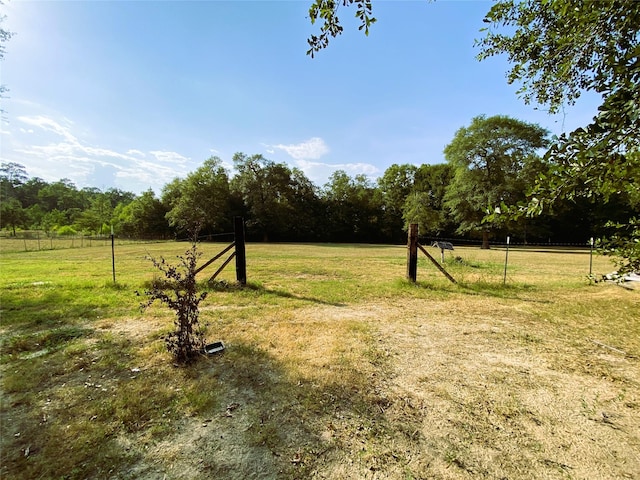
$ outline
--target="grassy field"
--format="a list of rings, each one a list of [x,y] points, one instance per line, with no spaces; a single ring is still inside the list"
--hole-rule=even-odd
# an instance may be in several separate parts
[[[178,242],[118,246],[116,250],[116,284],[112,280],[110,245],[58,250],[4,252],[0,258],[2,407],[0,421],[1,478],[290,479],[459,479],[640,478],[640,291],[605,283],[589,284],[589,251],[511,249],[506,282],[503,286],[504,249],[458,248],[446,257],[446,268],[459,283],[451,284],[421,254],[416,285],[405,281],[406,248],[398,246],[259,244],[247,245],[248,287],[236,287],[233,263],[213,286],[205,283],[216,267],[201,272],[202,288],[211,290],[200,311],[210,341],[224,340],[225,353],[203,358],[189,367],[174,367],[162,339],[172,326],[171,312],[156,306],[141,312],[137,295],[157,276],[145,255],[174,258],[189,246]],[[609,273],[613,268],[608,259],[594,257],[594,274]],[[203,262],[223,248],[222,244],[202,244]]]

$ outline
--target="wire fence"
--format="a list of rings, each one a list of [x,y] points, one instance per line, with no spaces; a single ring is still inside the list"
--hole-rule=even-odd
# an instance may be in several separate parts
[[[215,242],[234,241],[235,232],[228,232],[224,233],[210,234],[198,236],[196,240],[199,242]],[[185,237],[183,238],[177,238],[176,241],[181,242],[189,242],[194,239],[191,237]]]
[[[10,232],[2,231],[0,235],[0,252],[34,251],[79,248],[85,248],[110,245],[111,239],[110,235],[85,235],[81,234],[69,235],[59,235],[54,232],[46,233],[42,231],[18,231],[14,237]],[[537,248],[590,248],[590,239],[583,242],[518,242],[511,239],[510,248],[526,247]],[[418,236],[418,241],[425,246],[430,246],[435,242],[449,242],[454,246],[475,246],[480,247],[483,240],[455,237]],[[172,241],[187,242],[194,239],[188,237],[182,238],[174,238],[138,239],[121,236],[115,236],[116,245],[121,245],[137,243],[152,243],[164,241]],[[223,233],[201,235],[196,240],[200,242],[220,242],[233,241],[235,232],[225,232]],[[493,239],[489,242],[491,247],[506,247],[506,237],[502,239]]]
[[[591,244],[591,238],[581,242],[518,242],[511,239],[509,243],[510,247],[535,247],[558,248],[588,248]],[[481,239],[455,238],[450,238],[426,236],[419,236],[418,239],[421,244],[425,245],[431,245],[435,242],[440,242],[445,241],[451,243],[455,246],[476,246],[480,247],[483,243]],[[505,247],[507,244],[507,237],[500,239],[493,239],[488,243],[493,247]]]
[[[58,235],[54,233],[47,233],[39,231],[20,231],[14,236],[4,232],[0,233],[0,252],[3,253],[66,249],[79,248],[104,247],[111,245],[111,235],[84,235],[80,234],[72,235]],[[117,245],[122,245],[138,243],[153,243],[170,240],[165,238],[141,240],[130,238],[116,236],[114,240]]]
[[[20,252],[80,248],[107,246],[111,245],[111,235],[85,235],[81,234],[67,235],[59,235],[55,232],[33,231],[22,231],[16,232],[15,237],[11,232],[2,231],[0,235],[0,252]],[[187,237],[183,238],[163,237],[148,239],[140,239],[116,235],[115,240],[116,245],[121,245],[147,243],[153,243],[167,241],[190,242],[194,238]],[[202,235],[196,239],[200,242],[225,242],[234,240],[234,232]]]

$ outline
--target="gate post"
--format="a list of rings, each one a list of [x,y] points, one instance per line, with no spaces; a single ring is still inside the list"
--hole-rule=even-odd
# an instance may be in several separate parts
[[[242,285],[246,285],[247,278],[246,269],[245,239],[244,219],[238,216],[239,217],[234,217],[234,226],[236,261],[236,273],[237,281]]]
[[[408,233],[407,254],[407,273],[405,277],[415,283],[417,280],[418,242],[418,224],[410,224]]]

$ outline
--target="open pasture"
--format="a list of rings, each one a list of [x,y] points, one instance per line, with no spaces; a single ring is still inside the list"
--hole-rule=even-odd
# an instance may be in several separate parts
[[[203,479],[207,478],[456,479],[640,478],[640,292],[611,284],[589,284],[589,251],[510,249],[506,285],[503,281],[505,250],[460,248],[446,255],[446,268],[459,284],[450,283],[420,254],[417,285],[405,281],[406,249],[402,246],[247,244],[247,287],[235,287],[233,262],[211,286],[205,280],[217,269],[213,265],[198,275],[209,295],[201,306],[201,321],[207,325],[207,339],[225,341],[227,351],[181,368],[174,367],[161,339],[172,327],[172,313],[156,305],[142,313],[137,295],[156,275],[146,254],[173,260],[189,246],[181,242],[116,246],[116,285],[112,280],[110,245],[71,249],[3,253],[0,262],[2,410],[0,420],[1,478],[88,478]],[[614,270],[608,258],[594,257],[593,272],[600,275]],[[224,244],[201,244],[203,263],[223,248]],[[427,248],[438,259],[439,250]]]

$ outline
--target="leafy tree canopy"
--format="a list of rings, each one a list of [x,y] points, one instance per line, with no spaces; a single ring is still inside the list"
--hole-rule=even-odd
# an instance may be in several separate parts
[[[523,199],[525,166],[537,157],[536,151],[547,146],[548,131],[539,126],[504,116],[478,116],[473,119],[470,126],[459,129],[444,151],[446,159],[454,169],[454,175],[445,195],[445,203],[458,223],[460,233],[477,230],[481,230],[484,235],[485,247],[488,247],[488,224],[483,222],[488,205],[511,204]]]
[[[309,17],[312,24],[319,20],[321,24],[319,35],[312,35],[307,41],[310,47],[306,54],[313,58],[316,53],[328,46],[330,38],[334,38],[340,35],[344,31],[338,16],[339,7],[349,7],[355,5],[356,9],[355,16],[360,21],[359,30],[363,30],[366,36],[369,34],[369,29],[376,20],[372,15],[372,0],[314,0],[309,10]]]
[[[403,209],[404,226],[406,231],[411,223],[418,223],[420,234],[440,235],[448,231],[452,234],[451,227],[453,223],[444,205],[444,199],[446,190],[451,183],[454,175],[455,169],[452,165],[448,164],[424,165],[420,166],[416,171],[412,190],[405,198]]]
[[[171,226],[187,232],[214,230],[219,227],[227,224],[229,220],[226,215],[229,198],[229,181],[227,173],[218,157],[210,157],[200,167],[183,179],[175,179],[164,187],[162,195],[163,202],[170,207],[166,216]]]
[[[512,210],[512,214],[541,214],[545,207],[563,199],[573,199],[580,196],[595,197],[606,203],[613,196],[625,195],[638,207],[640,198],[640,103],[640,1],[612,0],[604,2],[585,2],[581,0],[497,0],[485,16],[484,37],[476,42],[480,49],[479,60],[505,53],[512,66],[507,75],[508,83],[520,83],[519,94],[526,103],[536,103],[547,106],[550,112],[557,112],[564,104],[573,104],[585,90],[602,94],[603,102],[591,124],[561,136],[553,144],[546,155],[552,171],[539,177],[528,203]],[[343,30],[337,14],[339,7],[356,4],[360,27],[367,33],[373,21],[371,1],[337,0],[315,0],[310,9],[311,23],[322,20],[320,35],[312,35],[308,41],[311,48],[307,53],[311,55],[328,45],[329,39],[340,35]],[[628,262],[627,269],[640,269],[640,220],[631,217],[614,236],[617,243],[609,246],[610,253],[621,253]]]
[[[538,183],[536,209],[558,197],[588,196],[599,195],[606,199],[622,190],[628,191],[635,197],[640,197],[640,172],[636,157],[627,158],[630,152],[637,152],[640,145],[640,2],[614,1],[593,3],[571,0],[517,2],[510,0],[496,3],[483,20],[489,24],[484,38],[477,42],[481,49],[480,59],[504,53],[513,65],[507,76],[509,83],[517,82],[521,84],[519,92],[526,103],[536,102],[548,106],[553,113],[566,103],[573,104],[583,91],[594,91],[603,95],[603,102],[591,124],[561,137],[554,143],[547,156],[557,167],[553,176],[541,178]],[[508,29],[510,33],[501,33],[500,29]]]
[[[593,91],[602,95],[603,102],[591,124],[559,137],[548,151],[546,158],[552,167],[551,173],[539,177],[528,203],[519,208],[520,213],[539,214],[547,206],[563,198],[590,197],[606,202],[623,194],[636,206],[640,203],[640,99],[640,2],[629,1],[585,2],[574,0],[521,1],[505,0],[496,3],[483,20],[489,24],[484,38],[477,42],[481,49],[480,59],[505,53],[513,66],[508,74],[508,81],[522,84],[519,92],[526,103],[535,102],[548,106],[553,113],[566,103],[573,104],[583,91]],[[610,253],[623,255],[629,269],[640,269],[639,221],[631,217],[627,223],[620,223],[607,248]]]

